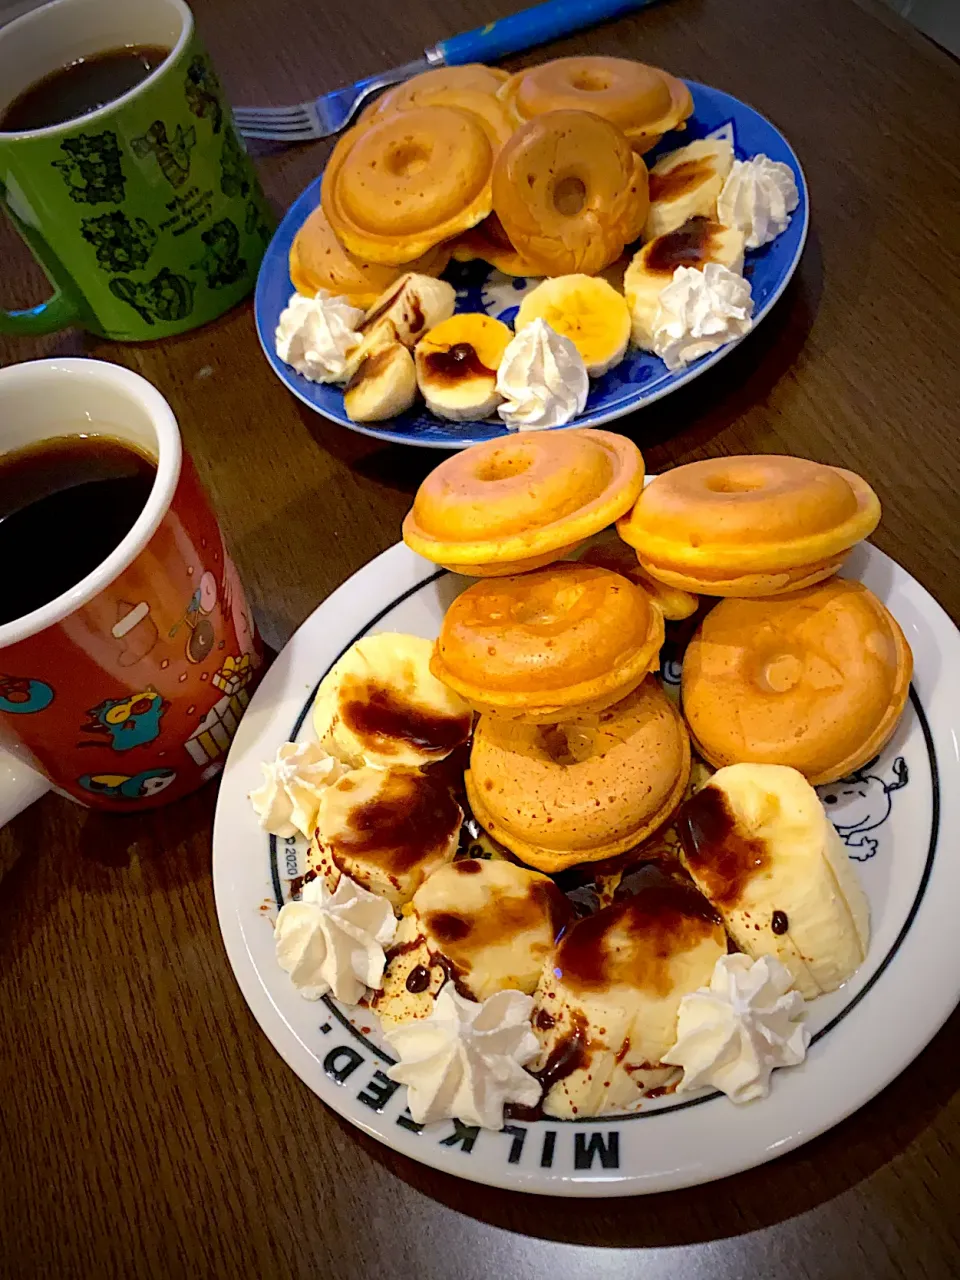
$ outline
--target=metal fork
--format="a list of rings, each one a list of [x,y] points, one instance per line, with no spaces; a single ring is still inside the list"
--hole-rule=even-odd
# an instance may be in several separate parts
[[[241,133],[248,138],[295,143],[328,137],[341,131],[366,99],[384,87],[399,83],[434,67],[463,65],[475,61],[488,62],[560,37],[601,21],[613,19],[655,0],[547,0],[537,6],[448,39],[426,50],[421,58],[387,72],[364,79],[306,102],[285,107],[242,107],[234,109],[234,118]]]
[[[297,143],[328,137],[341,131],[367,99],[381,89],[406,80],[444,62],[432,48],[423,57],[397,68],[332,91],[312,101],[286,107],[234,108],[233,115],[240,132],[248,138]]]

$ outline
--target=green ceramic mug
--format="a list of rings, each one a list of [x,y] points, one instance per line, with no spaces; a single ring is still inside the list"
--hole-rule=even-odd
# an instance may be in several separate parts
[[[207,54],[196,36],[192,14],[182,0],[56,0],[0,28],[0,201],[56,289],[50,300],[24,312],[0,311],[0,332],[38,335],[76,324],[104,337],[128,341],[156,339],[196,327],[224,313],[251,290],[272,226],[271,215]],[[142,82],[106,105],[65,123],[20,132],[2,131],[3,116],[21,93],[60,67],[124,46],[155,46],[171,52]]]

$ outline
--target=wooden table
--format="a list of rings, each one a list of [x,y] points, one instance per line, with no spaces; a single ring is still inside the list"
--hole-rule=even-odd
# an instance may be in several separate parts
[[[103,818],[48,796],[0,835],[3,861],[19,858],[0,886],[0,1276],[315,1276],[332,1278],[643,1277],[952,1277],[960,1272],[958,1183],[960,1019],[956,1014],[911,1069],[850,1121],[781,1161],[716,1185],[646,1200],[568,1203],[489,1191],[418,1166],[363,1138],[326,1110],[283,1064],[250,1016],[225,960],[209,880],[214,787],[145,819]],[[885,12],[838,0],[675,0],[561,44],[549,51],[632,54],[743,97],[782,127],[802,158],[812,194],[813,230],[797,278],[757,335],[694,385],[620,424],[643,447],[651,471],[716,452],[775,451],[857,468],[881,494],[885,517],[876,539],[960,618],[960,445],[958,441],[960,73],[955,63]],[[147,376],[174,405],[188,447],[215,499],[267,642],[277,647],[334,587],[398,537],[401,516],[436,454],[379,445],[315,418],[279,387],[259,354],[249,304],[203,330],[161,344],[123,347],[70,334],[35,342],[0,342],[2,362],[77,352],[121,363]],[[197,21],[236,100],[283,102],[410,58],[439,37],[509,11],[511,0],[400,4],[393,0],[196,0]],[[321,145],[262,156],[264,184],[281,210],[319,170],[329,149]],[[0,245],[3,302],[25,306],[43,297],[44,281],[5,228]]]

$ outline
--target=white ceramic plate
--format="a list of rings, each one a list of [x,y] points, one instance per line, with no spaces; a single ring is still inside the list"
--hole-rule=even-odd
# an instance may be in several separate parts
[[[872,936],[867,961],[844,988],[807,1006],[813,1044],[803,1066],[775,1073],[770,1097],[738,1108],[719,1094],[649,1101],[634,1116],[508,1124],[503,1132],[480,1131],[450,1120],[419,1130],[406,1111],[404,1091],[383,1074],[391,1060],[369,1011],[301,999],[274,961],[272,924],[294,878],[304,871],[304,843],[271,839],[260,830],[246,796],[260,781],[260,766],[286,740],[312,737],[309,712],[316,685],[338,656],[361,635],[385,629],[435,637],[447,604],[468,583],[424,561],[400,543],[367,565],[313,612],[275,661],[241,722],[225,767],[215,822],[213,868],[218,915],[229,958],[251,1010],[280,1054],[319,1098],[366,1133],[427,1165],[488,1185],[552,1195],[607,1196],[655,1192],[702,1183],[760,1164],[803,1144],[858,1109],[902,1071],[931,1039],[960,999],[960,933],[955,924],[960,895],[960,860],[954,856],[960,808],[960,634],[931,596],[898,565],[869,545],[857,549],[846,568],[885,600],[907,634],[917,664],[910,704],[891,746],[857,777],[819,790],[857,865],[871,904]],[[664,676],[676,682],[677,666],[667,663]]]

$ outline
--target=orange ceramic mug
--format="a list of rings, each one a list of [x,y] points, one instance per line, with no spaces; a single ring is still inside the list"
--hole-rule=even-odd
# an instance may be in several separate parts
[[[171,801],[195,789],[219,771],[262,664],[261,647],[235,567],[228,556],[217,521],[181,443],[175,415],[158,391],[138,375],[113,364],[89,359],[49,359],[0,369],[0,452],[7,453],[63,436],[102,434],[127,443],[156,462],[155,477],[140,515],[113,551],[86,577],[41,607],[0,627],[0,823],[8,819],[51,786],[84,804],[106,810],[135,811]],[[61,537],[84,537],[83,529],[61,530]]]

